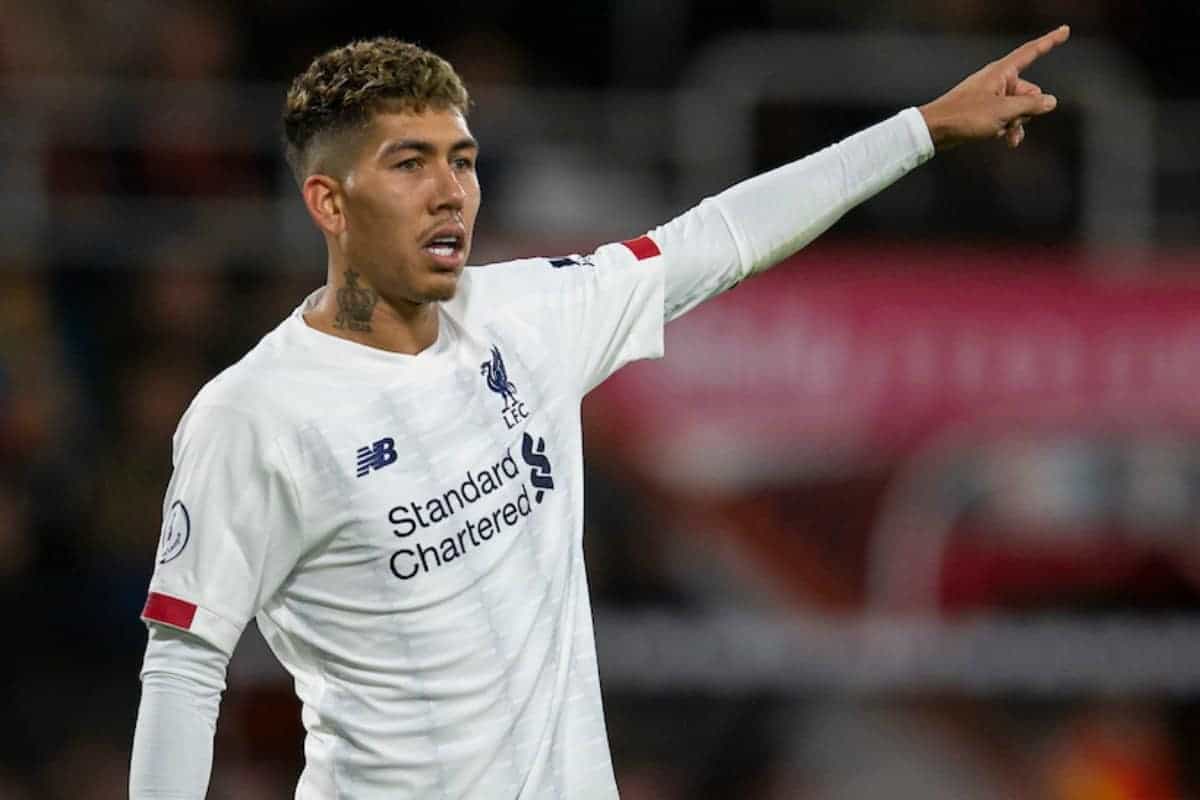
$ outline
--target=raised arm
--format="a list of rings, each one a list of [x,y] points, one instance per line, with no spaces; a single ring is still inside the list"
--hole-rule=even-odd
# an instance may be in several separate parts
[[[1005,137],[1010,147],[1017,147],[1024,137],[1024,124],[1029,118],[1051,112],[1058,102],[1019,74],[1032,63],[1068,39],[1069,30],[1065,25],[1014,50],[1006,56],[983,67],[937,99],[917,109],[912,108],[809,156],[737,184],[650,233],[667,260],[665,303],[668,319],[678,316],[705,299],[786,258],[820,235],[849,210],[875,195],[941,150],[969,140]]]

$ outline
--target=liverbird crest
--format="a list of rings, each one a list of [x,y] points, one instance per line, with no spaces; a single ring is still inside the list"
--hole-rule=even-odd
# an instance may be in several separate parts
[[[488,388],[500,395],[504,402],[503,411],[507,411],[513,403],[517,391],[516,387],[508,378],[503,358],[497,346],[493,345],[491,349],[491,358],[480,365],[480,372],[485,377]]]

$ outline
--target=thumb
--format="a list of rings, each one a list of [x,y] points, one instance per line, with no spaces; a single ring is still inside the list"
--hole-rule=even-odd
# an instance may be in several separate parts
[[[1038,93],[1037,94],[1010,96],[1003,98],[1003,111],[1006,123],[1020,117],[1036,116],[1048,113],[1056,107],[1057,99],[1054,95]]]

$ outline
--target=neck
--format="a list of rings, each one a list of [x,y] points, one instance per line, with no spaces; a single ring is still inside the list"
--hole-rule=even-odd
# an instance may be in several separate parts
[[[335,269],[331,265],[325,289],[315,306],[304,313],[304,320],[313,328],[328,334],[387,351],[414,355],[434,344],[438,334],[438,319],[436,302],[415,303],[408,301],[393,302],[383,296],[357,272],[350,268]]]

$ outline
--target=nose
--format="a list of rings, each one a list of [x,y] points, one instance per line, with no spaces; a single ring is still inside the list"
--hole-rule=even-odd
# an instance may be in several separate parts
[[[451,166],[447,165],[438,171],[437,184],[432,198],[435,211],[447,209],[458,211],[464,208],[467,193],[457,172]]]

